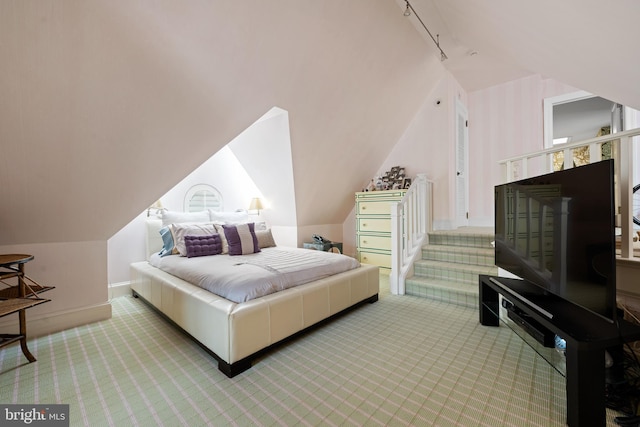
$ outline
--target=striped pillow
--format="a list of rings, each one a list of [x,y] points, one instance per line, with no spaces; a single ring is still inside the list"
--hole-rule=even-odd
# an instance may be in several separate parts
[[[229,255],[243,255],[260,252],[260,249],[254,229],[254,223],[244,223],[246,224],[228,225],[222,225],[228,245],[228,251]]]

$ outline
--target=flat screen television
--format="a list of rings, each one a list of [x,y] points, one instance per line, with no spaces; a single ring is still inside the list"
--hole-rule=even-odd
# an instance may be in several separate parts
[[[495,191],[495,262],[497,266],[565,300],[582,307],[612,322],[616,319],[614,164],[612,159],[496,186]]]

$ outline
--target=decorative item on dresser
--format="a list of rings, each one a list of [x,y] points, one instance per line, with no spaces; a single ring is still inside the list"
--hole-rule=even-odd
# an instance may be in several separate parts
[[[407,191],[403,189],[394,190],[355,193],[356,207],[356,234],[357,256],[361,263],[377,265],[388,271],[391,267],[391,202],[399,202]]]

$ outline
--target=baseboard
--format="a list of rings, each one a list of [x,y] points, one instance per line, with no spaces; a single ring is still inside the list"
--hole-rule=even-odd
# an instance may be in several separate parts
[[[474,219],[470,219],[469,222],[469,226],[476,227],[489,227],[493,228],[495,224],[494,223],[494,219],[492,218],[476,218]]]
[[[450,230],[454,229],[452,222],[447,220],[434,220],[433,225],[433,229],[434,231],[445,230]]]
[[[110,302],[106,302],[95,306],[85,307],[80,309],[48,314],[39,317],[31,315],[27,312],[27,330],[28,338],[32,338],[42,336],[83,325],[103,320],[110,319],[112,315],[112,308]],[[5,331],[17,330],[18,324],[17,319],[13,321],[2,322],[0,325],[0,330]]]
[[[469,219],[467,226],[476,227],[494,227],[494,222],[493,218],[479,218],[474,219]],[[445,220],[435,220],[433,223],[433,228],[435,231],[444,230],[452,230],[458,228],[453,221]]]
[[[110,284],[108,288],[108,296],[109,300],[122,296],[131,295],[130,281],[122,282]]]

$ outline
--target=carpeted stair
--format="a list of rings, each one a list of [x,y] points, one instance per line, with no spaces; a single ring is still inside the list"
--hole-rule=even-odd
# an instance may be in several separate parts
[[[456,230],[429,232],[429,243],[422,248],[422,259],[414,263],[414,275],[405,281],[405,294],[412,295],[478,308],[478,274],[498,275],[494,259],[494,249],[491,243],[494,239],[493,228],[471,227],[462,227]]]

